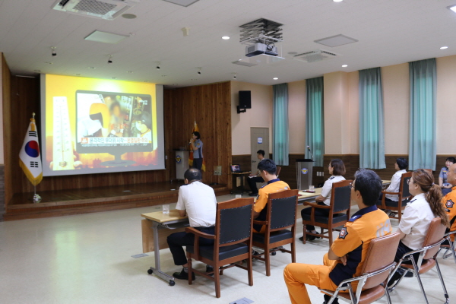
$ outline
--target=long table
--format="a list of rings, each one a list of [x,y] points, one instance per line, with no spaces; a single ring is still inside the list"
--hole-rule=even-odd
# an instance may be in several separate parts
[[[169,248],[166,239],[170,233],[185,231],[185,228],[189,226],[188,218],[179,216],[178,210],[170,210],[169,214],[165,214],[161,211],[141,214],[141,216],[145,218],[141,221],[142,231],[143,253],[154,251],[155,267],[150,267],[148,271],[149,274],[154,274],[158,277],[168,282],[170,286],[174,286],[175,282],[173,277],[163,272],[160,266],[160,249]]]
[[[321,195],[322,188],[315,188],[315,192],[313,193],[303,191],[299,191],[298,201],[301,202],[307,201],[311,201],[315,199],[317,197]],[[382,185],[385,186],[390,184],[392,182],[389,180],[382,180]]]

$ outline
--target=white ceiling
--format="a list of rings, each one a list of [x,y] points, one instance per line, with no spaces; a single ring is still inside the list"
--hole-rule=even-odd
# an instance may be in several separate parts
[[[160,0],[143,0],[127,12],[138,15],[137,19],[130,20],[119,17],[112,21],[74,15],[52,10],[55,0],[0,0],[0,52],[4,52],[8,65],[14,74],[29,75],[37,72],[104,78],[113,78],[140,81],[148,81],[168,85],[186,86],[231,80],[236,72],[237,80],[268,85],[305,79],[340,70],[351,71],[380,66],[385,66],[434,57],[456,55],[456,15],[446,7],[455,4],[456,0],[345,0],[339,4],[329,0],[201,0],[186,8]],[[235,66],[231,62],[244,57],[244,45],[239,44],[239,26],[262,17],[284,24],[282,50],[286,59],[277,64],[252,67]],[[327,61],[308,63],[292,60],[288,52],[303,52],[321,48],[342,55]],[[117,44],[107,44],[83,40],[96,29],[130,36]],[[342,33],[360,42],[332,48],[317,44],[312,41]],[[184,37],[181,30],[184,26],[190,28],[190,36]],[[57,57],[51,57],[51,46],[57,46]],[[232,38],[226,41],[221,39],[221,35],[228,35]],[[157,61],[161,61],[161,70],[155,70]],[[450,46],[446,51],[438,49],[444,45]],[[114,63],[106,64],[111,54]],[[198,67],[202,67],[202,75],[197,75]],[[348,64],[348,68],[342,68],[341,64]]]

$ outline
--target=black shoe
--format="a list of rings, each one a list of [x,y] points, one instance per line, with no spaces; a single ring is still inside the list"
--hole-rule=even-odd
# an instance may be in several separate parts
[[[312,241],[316,239],[321,239],[319,238],[321,237],[317,236],[306,234],[306,240]],[[319,234],[317,231],[316,234]]]
[[[212,276],[214,275],[214,268],[210,265],[206,265],[206,274]]]
[[[253,192],[249,193],[249,196],[258,196],[258,193],[251,193]]]
[[[325,304],[329,303],[329,301],[331,298],[331,296],[324,294],[324,299],[326,300],[322,303]],[[339,304],[337,297],[332,303],[335,304]]]
[[[299,241],[303,242],[303,236],[301,237],[299,237]]]
[[[173,273],[173,277],[177,279],[184,280],[188,280],[188,272],[185,272],[183,268],[181,272],[177,272]],[[196,273],[192,273],[192,280],[194,280],[196,279],[195,274]]]
[[[405,277],[413,277],[414,275],[414,273],[410,271],[408,271],[405,275]]]
[[[403,270],[399,268],[394,274],[392,278],[388,281],[387,286],[389,288],[395,285],[398,280],[402,277],[403,271]]]

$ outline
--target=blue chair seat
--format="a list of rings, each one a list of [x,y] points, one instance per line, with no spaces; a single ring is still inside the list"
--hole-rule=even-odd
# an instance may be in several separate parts
[[[248,247],[245,243],[235,244],[235,245],[219,247],[219,260],[223,260],[244,254],[248,252]],[[214,249],[213,245],[200,246],[199,251],[201,256],[210,260],[213,260],[214,253]],[[194,246],[187,246],[186,249],[189,253],[194,253]]]
[[[338,213],[340,214],[333,214],[333,219],[332,223],[334,224],[342,221],[347,220],[347,215],[342,213]],[[327,224],[329,220],[329,217],[321,216],[315,216],[315,221],[318,223],[322,223]],[[303,217],[302,217],[304,221],[311,221],[311,215],[308,215],[304,214]]]
[[[289,230],[279,230],[281,231],[276,231],[271,233],[269,242],[272,243],[278,242],[287,239],[293,238],[292,232]],[[253,236],[253,242],[261,243],[264,244],[265,242],[265,234],[261,233],[254,233]]]

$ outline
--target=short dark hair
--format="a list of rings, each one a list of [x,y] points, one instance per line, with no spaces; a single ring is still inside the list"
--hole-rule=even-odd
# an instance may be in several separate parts
[[[115,107],[119,107],[119,111],[121,108],[121,107],[120,103],[114,99],[112,100],[115,100],[115,101],[111,103],[110,108],[110,112],[114,112],[113,111]]]
[[[456,158],[454,157],[448,157],[447,156],[446,161],[449,161],[453,163],[453,164],[456,163]]]
[[[261,154],[264,158],[265,154],[265,151],[263,150],[259,150],[258,149],[257,154]]]
[[[260,171],[265,171],[269,173],[270,174],[276,174],[277,169],[276,165],[273,160],[269,159],[264,159],[260,161],[257,167]]]
[[[398,164],[399,169],[403,170],[407,168],[408,164],[408,163],[407,159],[403,158],[397,158],[396,160],[397,166]]]
[[[188,180],[190,182],[196,181],[200,181],[202,178],[202,174],[200,170],[195,168],[190,168],[189,170],[188,168],[184,174],[184,178]]]
[[[200,139],[200,133],[196,131],[192,133],[194,135],[198,138],[196,139]]]
[[[143,111],[143,112],[140,117],[140,121],[144,124],[150,129],[152,128],[152,118],[150,113]]]
[[[363,200],[363,204],[367,206],[371,206],[376,205],[382,190],[382,181],[378,175],[374,171],[367,169],[360,169],[355,173],[355,177],[354,190],[359,191]]]
[[[330,163],[330,165],[333,169],[333,175],[344,175],[346,172],[345,166],[343,161],[340,159],[332,159]]]

